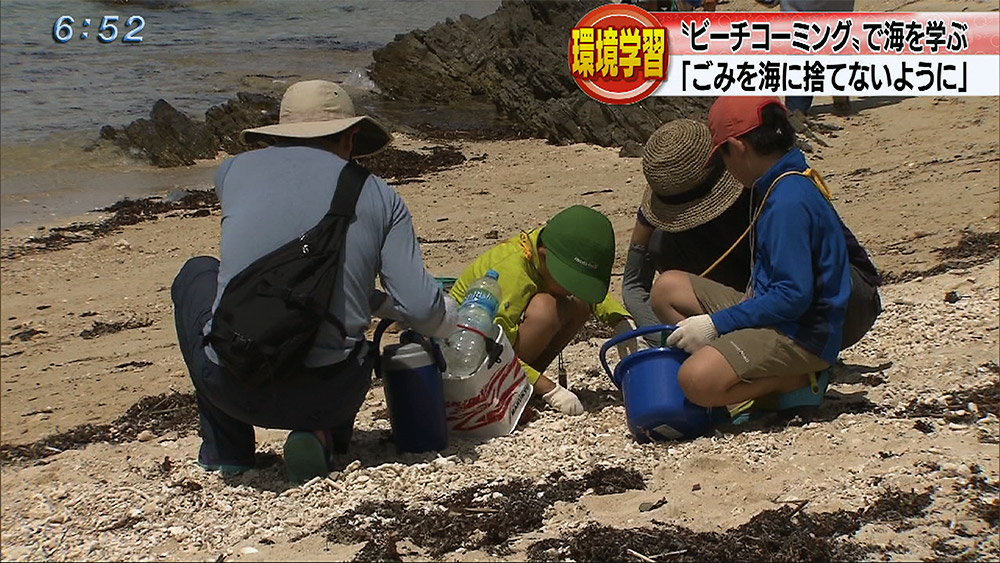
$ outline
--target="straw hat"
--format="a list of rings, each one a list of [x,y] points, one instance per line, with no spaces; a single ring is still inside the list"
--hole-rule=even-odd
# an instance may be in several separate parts
[[[354,139],[353,157],[369,156],[383,150],[392,140],[392,136],[383,126],[370,116],[356,115],[353,103],[348,94],[337,84],[321,80],[309,80],[293,84],[286,90],[280,105],[279,124],[243,130],[239,137],[245,142],[257,140],[256,136],[263,136],[306,139],[316,138],[339,133],[358,123],[361,127]]]
[[[701,225],[719,216],[738,199],[743,188],[722,166],[704,168],[705,161],[712,149],[712,137],[708,127],[699,122],[687,119],[677,119],[662,126],[651,135],[644,148],[642,160],[643,172],[648,184],[640,209],[647,220],[654,226],[669,232],[684,231]]]

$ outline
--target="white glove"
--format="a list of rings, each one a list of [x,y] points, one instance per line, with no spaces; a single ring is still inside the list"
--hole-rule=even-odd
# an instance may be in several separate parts
[[[677,329],[670,334],[666,341],[666,345],[680,348],[691,354],[695,352],[712,340],[719,336],[710,315],[704,314],[690,317],[680,321]]]
[[[622,360],[629,355],[634,353],[640,350],[640,338],[633,338],[621,342],[616,346],[619,354],[619,359]],[[615,337],[637,329],[636,325],[633,319],[629,318],[624,318],[614,327]]]
[[[459,304],[448,294],[444,292],[443,297],[445,308],[445,313],[438,327],[431,336],[443,339],[450,337],[455,332],[458,322],[458,314]]]
[[[555,388],[544,394],[542,398],[548,405],[568,415],[580,415],[584,413],[584,408],[578,397],[572,392],[560,385],[556,384]]]

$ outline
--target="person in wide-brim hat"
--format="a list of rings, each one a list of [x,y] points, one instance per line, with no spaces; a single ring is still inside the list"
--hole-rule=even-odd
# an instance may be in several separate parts
[[[712,149],[712,137],[707,125],[688,119],[678,119],[663,125],[650,136],[643,151],[642,168],[647,184],[640,203],[632,235],[623,278],[623,301],[640,326],[662,324],[650,302],[664,271],[679,270],[701,274],[732,246],[749,224],[749,194],[718,162],[706,167],[705,162]],[[750,270],[750,245],[744,240],[706,276],[740,291],[746,287]]]
[[[301,484],[329,474],[338,453],[348,451],[356,418],[371,385],[375,359],[365,334],[375,317],[401,322],[421,335],[445,339],[456,331],[458,306],[443,290],[425,266],[409,207],[392,186],[351,159],[377,153],[393,140],[387,130],[370,116],[357,115],[349,95],[339,86],[328,81],[311,80],[292,84],[281,99],[280,123],[243,130],[242,140],[269,144],[223,160],[214,177],[221,212],[218,256],[197,256],[187,260],[170,286],[179,347],[197,396],[201,440],[196,463],[207,471],[235,474],[253,470],[256,447],[254,427],[289,430],[281,453],[289,481]],[[294,311],[322,322],[317,325],[290,321],[275,311]]]
[[[727,210],[739,198],[744,188],[722,166],[704,167],[704,162],[712,147],[711,133],[704,124],[688,119],[678,119],[664,125],[651,135],[644,148],[641,167],[648,184],[640,207],[645,217],[654,226],[669,232],[686,231],[711,221]]]
[[[248,143],[256,141],[272,142],[278,139],[315,139],[338,134],[358,125],[358,130],[354,137],[354,146],[351,156],[356,158],[373,155],[381,151],[392,142],[392,136],[385,127],[372,117],[365,115],[357,115],[352,100],[342,87],[334,83],[321,80],[310,80],[296,83],[290,86],[282,97],[278,124],[247,129],[240,132],[240,140]]]

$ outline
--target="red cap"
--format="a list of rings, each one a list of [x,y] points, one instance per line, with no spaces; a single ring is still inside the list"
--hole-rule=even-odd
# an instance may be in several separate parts
[[[725,96],[717,99],[710,109],[708,120],[712,136],[713,147],[705,165],[709,164],[715,156],[718,150],[728,139],[738,137],[747,133],[763,124],[762,112],[765,107],[772,104],[777,104],[785,109],[779,98],[774,96]]]

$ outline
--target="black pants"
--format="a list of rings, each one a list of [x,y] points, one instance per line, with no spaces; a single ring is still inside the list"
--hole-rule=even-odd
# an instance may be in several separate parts
[[[365,354],[330,366],[307,368],[260,386],[250,386],[207,358],[202,335],[203,327],[211,316],[213,303],[216,296],[219,261],[213,257],[201,256],[188,260],[175,278],[171,290],[179,345],[195,388],[203,441],[199,454],[199,461],[210,466],[219,464],[253,466],[255,447],[254,427],[306,430],[326,429],[332,432],[336,451],[345,451],[352,435],[354,422],[371,384],[373,356]]]

